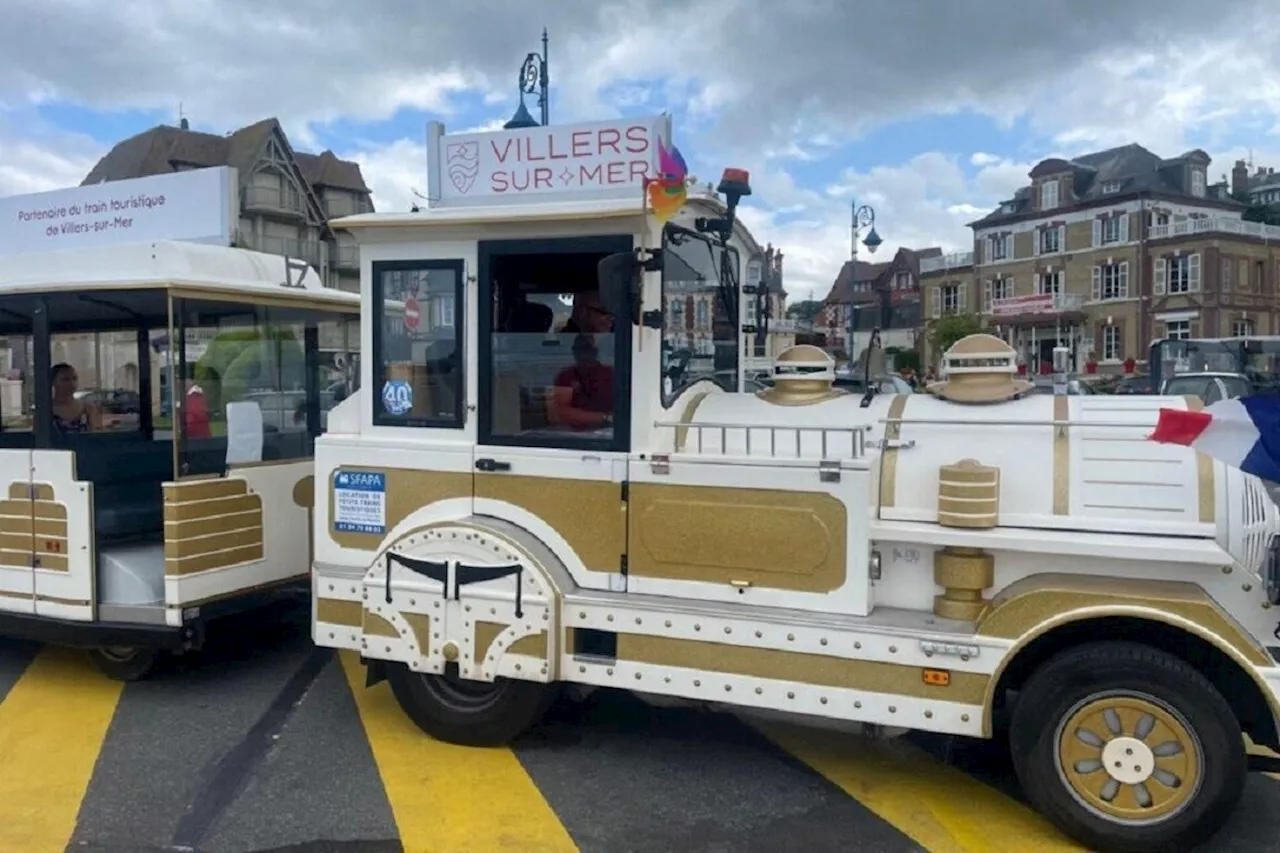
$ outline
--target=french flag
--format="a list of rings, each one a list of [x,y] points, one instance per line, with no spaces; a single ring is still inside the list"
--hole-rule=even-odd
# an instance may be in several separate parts
[[[1267,481],[1280,483],[1280,395],[1264,394],[1218,401],[1199,411],[1175,410],[1161,407],[1155,430],[1148,438],[1153,441],[1188,446],[1210,457]]]

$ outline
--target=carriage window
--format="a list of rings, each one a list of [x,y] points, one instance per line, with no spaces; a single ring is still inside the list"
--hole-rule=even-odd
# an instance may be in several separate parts
[[[736,282],[739,260],[736,249],[720,250],[705,237],[669,224],[664,230],[664,262],[662,288],[664,319],[662,344],[663,404],[668,408],[682,392],[696,382],[709,380],[730,391],[737,388],[739,341],[737,322],[731,322],[719,291],[722,262],[730,267]]]
[[[22,335],[0,336],[0,433],[29,432],[33,431],[33,402],[32,367],[35,360],[31,336]]]
[[[222,472],[226,463],[227,404],[234,402],[253,402],[261,410],[264,432],[262,461],[303,459],[312,455],[314,437],[308,427],[307,398],[306,317],[300,312],[229,303],[181,300],[178,306],[182,321],[181,357],[173,366],[172,393],[177,401],[177,425],[181,434],[180,474],[190,475]]]
[[[97,332],[93,331],[53,334],[50,347],[53,426],[55,434],[83,432],[135,432],[141,429],[141,413],[138,334],[135,330]]]
[[[461,345],[463,297],[463,267],[460,261],[416,261],[373,263],[373,377],[376,387],[370,390],[374,424],[388,426],[461,428],[465,401]]]
[[[327,431],[328,412],[357,390],[359,385],[359,366],[358,357],[360,341],[358,321],[337,318],[322,320],[318,325],[318,357],[316,363],[318,372],[317,383],[320,395],[319,407],[321,432]]]

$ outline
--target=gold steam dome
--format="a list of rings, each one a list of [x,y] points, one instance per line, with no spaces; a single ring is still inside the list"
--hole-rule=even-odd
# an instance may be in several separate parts
[[[960,339],[944,353],[942,368],[943,380],[928,385],[927,392],[945,400],[958,403],[978,404],[997,403],[1017,398],[1032,390],[1032,383],[1017,376],[1016,354],[1013,348],[1000,338],[987,334],[973,334]]]
[[[833,387],[835,379],[835,360],[820,348],[812,345],[800,344],[788,348],[778,355],[772,367],[773,386],[757,393],[758,398],[779,405],[808,405],[841,396],[847,393]]]

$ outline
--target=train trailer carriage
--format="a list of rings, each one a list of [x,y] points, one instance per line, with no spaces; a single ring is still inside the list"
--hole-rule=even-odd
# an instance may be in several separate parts
[[[240,249],[179,242],[157,242],[6,256],[0,260],[0,634],[89,648],[100,668],[119,680],[145,676],[160,654],[199,647],[210,618],[309,591],[309,529],[313,499],[313,445],[345,383],[358,339],[359,297],[324,288],[306,264]]]
[[[462,744],[502,743],[535,724],[562,685],[628,689],[693,701],[861,723],[869,734],[889,736],[915,730],[1007,742],[1027,798],[1067,833],[1101,851],[1179,850],[1212,836],[1237,804],[1247,771],[1273,768],[1256,748],[1276,746],[1280,691],[1277,541],[1280,515],[1261,481],[1183,448],[1148,441],[1160,408],[1199,408],[1199,398],[1043,395],[1017,376],[1014,351],[998,338],[974,334],[947,351],[942,380],[919,394],[851,394],[836,387],[832,358],[808,344],[781,353],[768,389],[741,391],[742,338],[768,319],[752,287],[742,284],[736,204],[749,190],[746,173],[728,169],[716,193],[689,189],[665,119],[614,122],[610,137],[631,138],[657,177],[620,186],[532,185],[523,193],[494,189],[489,173],[514,168],[501,152],[573,151],[582,139],[582,171],[622,156],[599,145],[601,125],[448,136],[436,125],[429,134],[432,202],[420,213],[355,215],[334,223],[358,236],[363,261],[362,389],[332,411],[328,431],[317,439],[313,634],[317,644],[359,652],[373,682],[386,678],[407,715],[431,736]]]

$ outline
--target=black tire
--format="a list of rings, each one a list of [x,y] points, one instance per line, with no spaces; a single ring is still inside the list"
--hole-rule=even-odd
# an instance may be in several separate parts
[[[152,671],[158,658],[157,650],[144,647],[114,647],[95,648],[90,651],[90,657],[97,669],[111,679],[124,682],[135,682],[143,679]]]
[[[451,674],[439,675],[414,672],[403,664],[388,664],[387,675],[393,694],[408,717],[427,734],[438,740],[459,745],[484,747],[505,745],[537,723],[545,714],[557,695],[556,685],[529,681],[499,678],[492,683],[468,680]]]
[[[1035,671],[1022,690],[1010,724],[1010,744],[1014,765],[1023,793],[1040,812],[1067,835],[1102,853],[1171,853],[1186,850],[1212,837],[1232,814],[1240,798],[1248,769],[1243,735],[1231,707],[1213,685],[1193,667],[1167,653],[1140,644],[1115,641],[1093,643],[1061,653]],[[1124,773],[1121,780],[1149,774],[1141,783],[1118,782],[1111,772]],[[1185,740],[1185,749],[1174,755],[1168,743]],[[1075,715],[1086,715],[1070,726],[1079,736],[1066,730]],[[1133,774],[1128,774],[1127,756],[1134,756]],[[1103,758],[1112,763],[1120,770],[1104,769]],[[1079,753],[1060,761],[1062,751]],[[1113,800],[1109,806],[1104,801],[1109,791]],[[1141,817],[1150,809],[1156,817]],[[1115,710],[1129,717],[1128,724]]]

